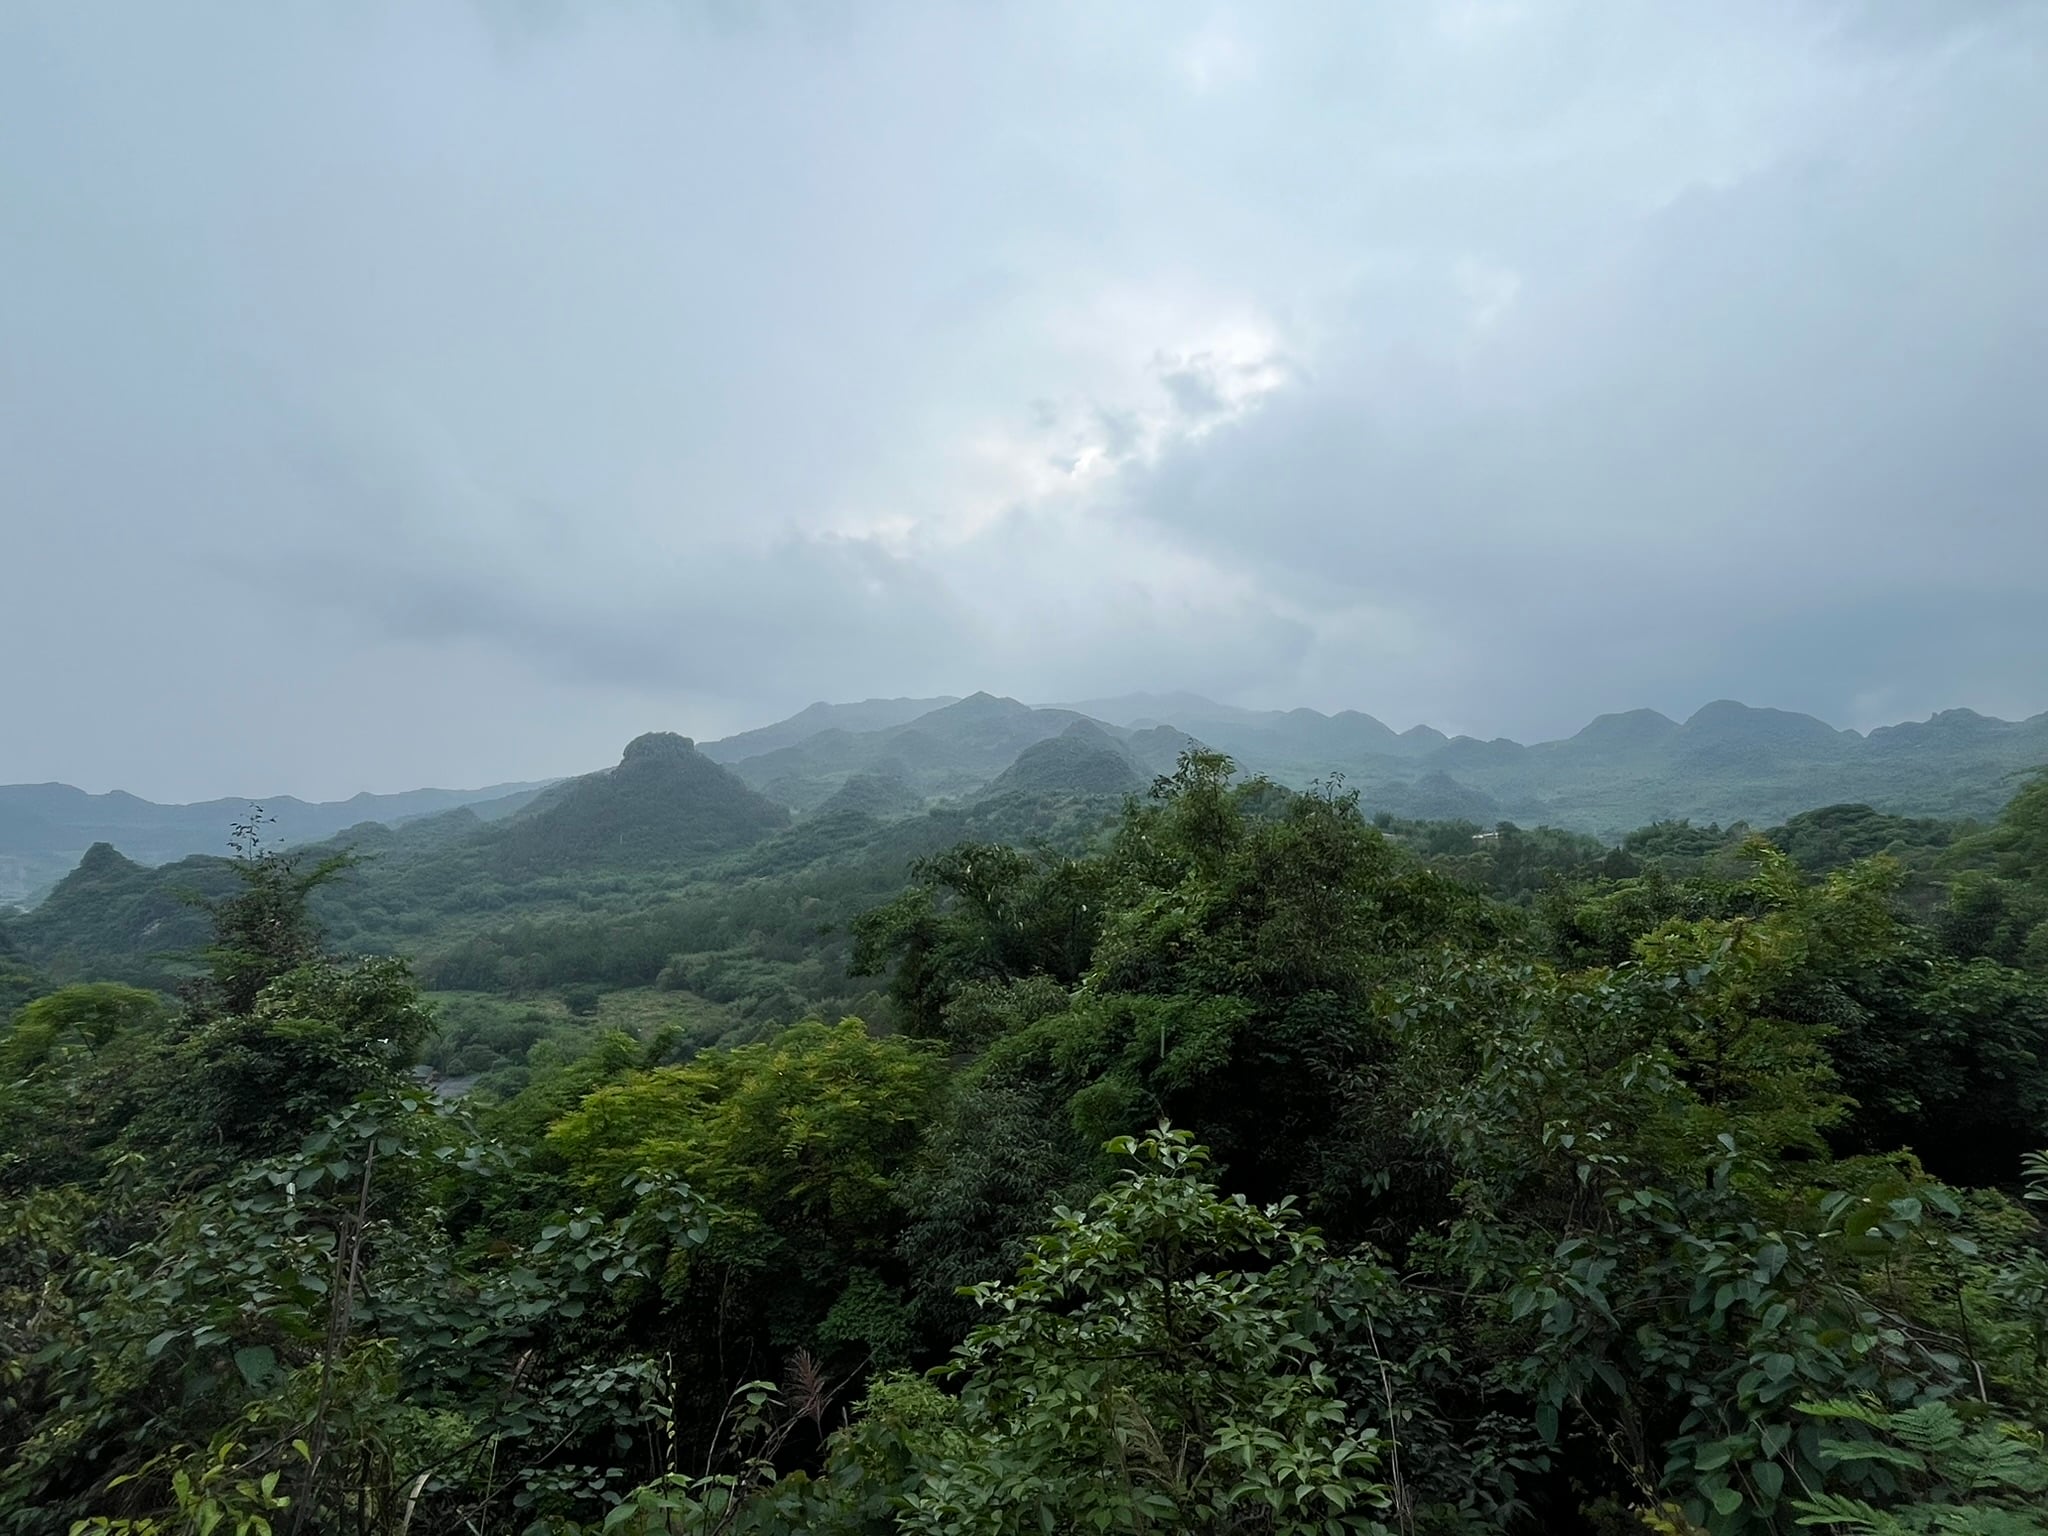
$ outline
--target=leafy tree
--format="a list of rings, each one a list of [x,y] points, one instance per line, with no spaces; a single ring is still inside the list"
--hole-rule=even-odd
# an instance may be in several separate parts
[[[911,887],[895,900],[862,914],[853,924],[855,943],[849,964],[855,975],[891,974],[891,993],[914,1034],[953,1039],[959,1028],[948,1015],[955,996],[964,988],[1044,975],[1066,986],[1077,982],[1087,967],[1102,920],[1106,872],[1099,863],[984,844],[964,844],[914,863]]]
[[[165,1025],[168,1010],[159,994],[115,983],[83,983],[60,989],[22,1007],[0,1038],[0,1190],[48,1186],[94,1175],[98,1156],[120,1124],[120,1103],[138,1068],[138,1057],[146,1058]]]
[[[1758,839],[1744,848],[1747,870],[1740,880],[1708,875],[1674,882],[1656,873],[1600,889],[1557,894],[1546,906],[1545,921],[1559,958],[1577,964],[1652,960],[1664,934],[1699,923],[1750,946],[1752,1010],[1817,1030],[1852,1110],[1831,1134],[1843,1150],[1866,1151],[1910,1146],[1940,1173],[1969,1182],[2011,1181],[2021,1152],[2037,1143],[2048,1108],[2048,991],[2027,975],[1984,959],[1958,960],[1906,917],[1898,903],[1905,873],[1885,856],[1844,866],[1817,883],[1808,883],[1787,857]]]
[[[259,807],[248,821],[235,825],[230,840],[235,852],[233,868],[240,885],[228,895],[206,905],[214,933],[201,957],[207,970],[192,992],[197,1013],[248,1014],[265,988],[287,973],[323,957],[321,934],[308,902],[313,892],[337,878],[355,862],[345,851],[318,858],[307,865],[303,857],[264,842],[265,817]]]
[[[1593,972],[1563,978],[1495,962],[1452,962],[1442,975],[1389,1001],[1414,1054],[1416,1126],[1442,1149],[1458,1212],[1441,1236],[1420,1236],[1411,1253],[1426,1273],[1470,1299],[1467,1329],[1489,1339],[1497,1382],[1526,1398],[1552,1455],[1549,1476],[1596,1486],[1619,1467],[1645,1509],[1675,1503],[1690,1524],[1719,1534],[1776,1528],[1793,1492],[1830,1486],[1816,1432],[1793,1412],[1802,1397],[1873,1392],[1901,1404],[1970,1391],[1976,1378],[1948,1312],[1932,1316],[1898,1280],[1907,1273],[1945,1274],[1973,1252],[1952,1194],[1889,1165],[1852,1165],[1800,1180],[1776,1154],[1809,1149],[1835,1110],[1823,1073],[1789,1089],[1700,1050],[1701,1032],[1745,1034],[1754,974],[1733,951],[1673,973]],[[1556,1503],[1563,1490],[1535,1481],[1530,1497]]]
[[[802,1023],[767,1043],[701,1053],[687,1064],[639,1072],[596,1090],[548,1129],[545,1148],[569,1187],[601,1200],[629,1179],[654,1175],[680,1179],[722,1208],[703,1253],[673,1275],[666,1307],[642,1325],[668,1339],[671,1353],[698,1373],[689,1411],[715,1421],[731,1377],[773,1374],[801,1351],[846,1387],[868,1367],[908,1364],[913,1329],[895,1245],[907,1217],[902,1185],[928,1126],[939,1116],[946,1084],[943,1064],[928,1045],[901,1037],[875,1038],[857,1018],[834,1025]]]
[[[916,1147],[944,1084],[941,1068],[932,1051],[904,1038],[874,1038],[859,1019],[830,1026],[814,1022],[795,1026],[770,1043],[703,1052],[688,1064],[654,1069],[594,1092],[548,1130],[547,1145],[566,1164],[573,1180],[589,1191],[616,1189],[623,1176],[648,1170],[675,1173],[714,1200],[753,1211],[768,1221],[869,1252],[897,1214],[893,1177]]]
[[[0,922],[0,1017],[9,1017],[19,1008],[47,989],[47,984],[22,955],[18,945],[8,932],[4,922]]]
[[[1386,1500],[1376,1436],[1353,1427],[1320,1350],[1333,1322],[1324,1309],[1332,1280],[1341,1270],[1285,1205],[1261,1211],[1239,1197],[1225,1199],[1199,1175],[1206,1156],[1187,1133],[1162,1129],[1142,1140],[1122,1139],[1113,1150],[1138,1157],[1143,1167],[1081,1212],[1061,1211],[1051,1232],[1035,1242],[1016,1282],[979,1286],[975,1298],[992,1317],[965,1342],[951,1370],[962,1381],[957,1438],[923,1468],[900,1525],[907,1532],[1172,1531],[1195,1533],[1373,1531]]]
[[[1936,854],[1953,844],[1959,824],[1932,818],[1915,818],[1884,814],[1865,804],[1841,804],[1802,813],[1764,834],[1769,842],[1792,858],[1804,871],[1817,875],[1881,854],[1893,857],[1909,868],[1925,869]]]
[[[1962,867],[1987,866],[1997,877],[2039,889],[2048,889],[2048,766],[2035,773],[2007,804],[1994,825],[1979,836],[1967,840],[1957,850]]]
[[[89,1101],[87,1142],[105,1152],[119,1145],[146,1153],[165,1177],[202,1178],[245,1159],[284,1151],[321,1119],[363,1094],[396,1089],[433,1022],[404,962],[389,957],[353,962],[326,954],[308,899],[349,865],[344,854],[320,859],[305,869],[298,858],[261,845],[260,817],[236,828],[236,891],[209,905],[214,934],[203,955],[208,970],[191,984],[183,1013],[157,1030],[96,1028],[105,1038],[64,1064],[73,1096]],[[140,996],[130,990],[104,996],[109,1006],[135,1011]],[[72,993],[57,1007],[89,1010],[93,1000]]]
[[[1104,1173],[1101,1156],[1092,1154],[1075,1134],[1060,1085],[1042,1078],[990,1075],[962,1084],[951,1113],[935,1126],[902,1184],[907,1220],[897,1245],[910,1285],[914,1316],[926,1334],[946,1346],[964,1336],[976,1311],[965,1290],[991,1275],[1016,1272],[1031,1238],[1041,1230],[1059,1201],[1080,1205],[1100,1189]],[[1064,1010],[1066,998],[1054,988],[1052,1011]]]
[[[1198,1125],[1237,1187],[1264,1200],[1292,1192],[1316,1197],[1387,1154],[1361,1126],[1375,1119],[1373,1084],[1387,1047],[1370,1005],[1374,991],[1420,950],[1501,935],[1506,927],[1481,896],[1416,864],[1358,815],[1356,796],[1337,787],[1272,803],[1260,783],[1232,786],[1229,760],[1190,752],[1147,805],[1130,808],[1109,852],[1109,909],[1085,979],[1067,1010],[1045,1015],[993,1045],[980,1071],[991,1080],[1061,1082],[1077,1137],[1092,1146],[1130,1122],[1161,1113]]]
[[[180,1091],[175,1102],[159,1102],[149,1120],[153,1126],[175,1116],[175,1129],[199,1157],[234,1159],[268,1154],[290,1145],[323,1115],[369,1092],[397,1086],[433,1022],[402,960],[373,958],[351,965],[324,960],[277,974],[257,993],[246,1012],[205,1013],[182,1034],[172,1064]]]
[[[2048,939],[2048,886],[2039,887],[1978,872],[1960,875],[1950,888],[1947,907],[1936,915],[1935,931],[1943,947],[1961,960],[1986,959],[2006,967],[2019,968],[2040,975],[2048,973]]]
[[[0,1079],[14,1080],[47,1066],[54,1055],[66,1050],[98,1051],[124,1032],[160,1026],[166,1013],[164,999],[157,993],[116,983],[82,983],[59,989],[20,1008],[0,1042]]]
[[[688,1191],[666,1180],[638,1180],[630,1210],[614,1217],[581,1208],[561,1214],[528,1243],[465,1253],[447,1227],[444,1200],[466,1183],[505,1175],[509,1159],[445,1106],[401,1096],[363,1102],[330,1115],[294,1151],[248,1165],[190,1198],[124,1209],[112,1200],[68,1221],[36,1203],[14,1207],[0,1233],[0,1277],[24,1260],[42,1267],[39,1314],[29,1337],[0,1363],[20,1406],[0,1438],[10,1472],[0,1480],[0,1529],[40,1533],[60,1514],[106,1516],[101,1529],[170,1518],[210,1481],[270,1488],[304,1529],[401,1529],[408,1509],[450,1528],[581,1495],[587,1506],[632,1477],[621,1468],[579,1466],[578,1454],[639,1450],[643,1475],[659,1465],[656,1404],[667,1392],[655,1363],[627,1349],[594,1360],[556,1338],[591,1303],[623,1289],[653,1286],[668,1256],[705,1240],[705,1212]],[[132,1246],[95,1243],[93,1227],[110,1221],[140,1234]],[[520,1447],[522,1458],[500,1472],[499,1454]]]

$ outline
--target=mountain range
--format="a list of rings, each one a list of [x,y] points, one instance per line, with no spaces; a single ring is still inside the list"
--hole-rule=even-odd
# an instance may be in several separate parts
[[[419,839],[472,840],[476,827],[503,822],[491,846],[494,878],[553,871],[605,844],[626,864],[698,857],[745,846],[797,820],[848,810],[886,819],[1017,791],[1115,796],[1141,788],[1196,742],[1230,754],[1245,769],[1295,786],[1341,776],[1369,809],[1407,818],[1552,825],[1609,837],[1656,820],[1771,823],[1823,803],[1861,802],[1898,815],[1988,817],[2048,755],[2048,713],[2010,722],[1959,709],[1861,734],[1800,714],[1717,700],[1680,722],[1648,709],[1603,715],[1567,739],[1533,744],[1448,735],[1424,725],[1399,732],[1366,713],[1244,710],[1188,694],[1138,694],[1041,708],[980,692],[969,696],[815,704],[782,722],[701,745],[659,732],[634,742],[619,767],[553,784],[500,784],[474,790],[423,790],[314,804],[283,796],[262,801],[276,836],[293,843],[324,841],[356,828],[419,824]],[[246,799],[162,806],[122,793],[90,795],[64,784],[0,786],[0,905],[30,902],[101,842],[140,865],[222,850],[229,826],[249,814]],[[633,784],[651,774],[691,808],[656,832],[640,821]]]
[[[338,802],[307,802],[292,796],[231,797],[186,804],[160,804],[120,791],[94,795],[64,783],[0,785],[0,907],[24,902],[75,866],[89,847],[105,841],[136,862],[154,865],[202,852],[225,852],[230,829],[260,806],[268,821],[267,834],[293,844],[320,841],[363,823],[395,825],[469,806],[484,820],[510,814],[531,800],[546,783],[501,783],[474,790],[422,789],[391,794],[360,794]]]
[[[893,700],[854,706],[817,705],[774,727],[706,745],[705,752],[759,791],[802,815],[858,779],[882,779],[928,801],[955,799],[1024,781],[1042,788],[1051,779],[1070,789],[1126,787],[1167,769],[1193,741],[1230,754],[1245,769],[1294,786],[1339,776],[1359,790],[1366,808],[1406,818],[1547,824],[1609,837],[1656,820],[1771,823],[1826,802],[1861,802],[1898,814],[1968,817],[1995,813],[2028,771],[2048,761],[2048,712],[2014,723],[1960,709],[1866,733],[1836,729],[1813,716],[1717,700],[1680,722],[1647,708],[1601,716],[1568,739],[1534,744],[1448,735],[1424,724],[1401,732],[1364,713],[1238,709],[1188,694],[1142,694],[1039,708],[982,693],[952,702]]]

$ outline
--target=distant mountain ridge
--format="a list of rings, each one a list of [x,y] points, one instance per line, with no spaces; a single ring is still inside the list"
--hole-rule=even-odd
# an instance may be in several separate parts
[[[850,704],[814,703],[786,720],[699,746],[712,761],[724,764],[795,744],[826,730],[861,732],[883,730],[960,701],[951,695],[920,699],[911,698],[873,699]]]
[[[224,852],[228,829],[260,804],[275,836],[289,843],[317,842],[364,823],[397,824],[466,807],[487,819],[513,813],[552,781],[497,784],[467,791],[430,788],[387,794],[361,793],[342,801],[308,802],[293,796],[227,797],[187,804],[158,804],[122,791],[94,795],[63,783],[0,785],[0,907],[23,900],[70,870],[92,845],[106,841],[130,859],[147,864],[165,863],[194,854]]]
[[[965,795],[1007,771],[1002,758],[1061,735],[1080,721],[1091,721],[1150,773],[1163,772],[1190,739],[1227,753],[1246,769],[1294,786],[1338,775],[1360,790],[1366,807],[1405,816],[1488,818],[1544,823],[1610,836],[1658,819],[1772,822],[1829,801],[1861,801],[1900,815],[1989,816],[2029,770],[2048,761],[2048,713],[2008,722],[1961,709],[1864,733],[1836,728],[1809,715],[1717,699],[1680,722],[1648,708],[1601,715],[1568,739],[1535,743],[1447,735],[1424,724],[1400,732],[1362,711],[1251,710],[1181,693],[1130,695],[1040,708],[982,693],[880,729],[862,732],[836,725],[805,733],[805,717],[824,722],[818,707],[772,728],[775,750],[749,755],[741,737],[705,748],[751,784],[802,813],[823,802],[856,773],[886,771],[934,800]]]
[[[1125,795],[1144,789],[1150,778],[1140,757],[1097,722],[1082,717],[1056,736],[1045,738],[1022,750],[1013,763],[989,783],[983,794],[1040,793],[1099,795]]]
[[[792,820],[788,808],[760,796],[678,734],[648,733],[628,744],[617,765],[547,786],[509,814],[484,820],[469,806],[388,826],[370,821],[348,828],[316,851],[346,847],[362,856],[352,879],[378,883],[425,874],[430,886],[494,901],[496,893],[600,874],[611,878],[682,875],[770,838]],[[0,920],[0,932],[49,976],[61,980],[99,976],[157,986],[167,980],[166,955],[189,955],[205,941],[206,919],[190,898],[215,898],[235,887],[234,865],[218,855],[198,854],[152,867],[131,859],[105,841],[95,843],[32,911]]]
[[[691,739],[670,733],[648,733],[629,743],[616,767],[565,780],[543,791],[490,833],[488,866],[501,875],[556,874],[592,868],[631,868],[683,863],[743,847],[789,824],[788,808],[757,793],[699,751]]]
[[[723,762],[746,783],[799,811],[808,811],[826,801],[858,774],[900,779],[927,800],[970,796],[1001,774],[1026,749],[1088,719],[1072,710],[1041,709],[983,692],[952,701],[887,727],[855,732],[833,723],[763,752],[733,756],[731,742],[709,744],[705,754]],[[804,714],[821,723],[827,718],[816,706]],[[778,728],[747,734],[761,740]],[[1110,727],[1118,737],[1137,734]]]
[[[2008,722],[1961,708],[1859,734],[1798,713],[1714,700],[1681,722],[1646,708],[1601,715],[1569,738],[1532,744],[1445,734],[1422,724],[1401,732],[1360,711],[1249,710],[1186,694],[1141,694],[1046,708],[982,692],[966,696],[815,704],[784,721],[702,745],[658,733],[636,741],[618,767],[549,785],[511,784],[470,791],[424,790],[314,805],[286,796],[262,802],[286,842],[384,841],[376,826],[407,828],[405,846],[492,847],[491,879],[589,858],[605,838],[627,863],[693,859],[741,847],[797,818],[844,811],[886,819],[1018,793],[1110,796],[1140,789],[1195,742],[1229,754],[1245,769],[1296,787],[1336,777],[1359,790],[1365,808],[1407,818],[1542,823],[1610,837],[1659,819],[1769,825],[1821,804],[1859,802],[1898,816],[1989,817],[2048,756],[2048,713]],[[239,798],[161,807],[128,794],[91,795],[64,785],[0,786],[0,907],[50,887],[99,842],[138,864],[159,864],[221,849],[228,828],[252,803]],[[504,837],[476,841],[496,823]]]
[[[2048,757],[2048,715],[2013,723],[1958,711],[1860,736],[1802,715],[1716,702],[1680,723],[1648,709],[1601,716],[1568,739],[1531,745],[1421,730],[1394,733],[1364,715],[1206,710],[1197,733],[1135,711],[1122,723],[979,693],[869,731],[848,731],[829,710],[753,740],[782,743],[723,765],[683,736],[652,732],[629,743],[616,765],[530,792],[400,820],[357,822],[312,847],[357,851],[359,870],[317,904],[378,944],[403,943],[416,908],[506,914],[596,903],[625,914],[684,890],[717,891],[705,911],[757,901],[748,883],[758,876],[833,864],[828,881],[898,878],[902,864],[989,827],[1026,842],[1107,824],[1118,805],[1198,742],[1231,753],[1245,769],[1297,787],[1337,777],[1359,790],[1363,809],[1407,820],[1538,823],[1611,835],[1665,818],[1774,827],[1824,805],[1873,817],[1992,815]],[[0,918],[0,952],[52,981],[99,977],[168,986],[177,974],[166,959],[203,943],[205,918],[190,902],[232,888],[232,865],[203,853],[153,865],[100,838],[29,912]],[[451,933],[439,963],[451,986],[516,984],[524,973],[474,955]],[[591,929],[592,956],[615,944],[609,930]],[[668,961],[645,956],[650,976]]]

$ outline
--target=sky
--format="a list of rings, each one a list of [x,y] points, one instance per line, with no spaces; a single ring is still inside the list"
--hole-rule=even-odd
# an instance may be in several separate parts
[[[0,15],[0,781],[58,780],[170,799],[479,785],[597,768],[649,728],[712,739],[824,699],[993,691],[1037,702],[1183,688],[1239,705],[1362,709],[1393,724],[1544,740],[1605,711],[1739,698],[1865,728],[1960,705],[2015,718],[2048,705],[2048,4],[1730,0],[1710,6],[1547,3],[761,3],[720,0],[9,1]]]

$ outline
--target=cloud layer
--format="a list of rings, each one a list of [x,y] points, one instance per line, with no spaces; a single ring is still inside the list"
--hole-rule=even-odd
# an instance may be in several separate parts
[[[1679,714],[1722,694],[1866,725],[1960,703],[2012,715],[2048,707],[2048,177],[2048,9],[2041,5],[1293,6],[474,4],[445,0],[157,7],[35,0],[0,11],[0,605],[14,657],[0,779],[58,778],[167,796],[282,789],[316,795],[579,770],[650,726],[714,736],[821,698],[991,688],[1037,699],[1177,687],[1533,738],[1639,703]]]

